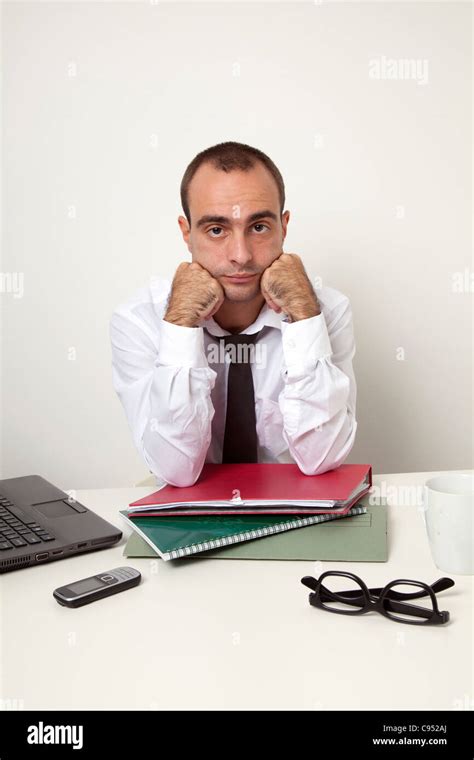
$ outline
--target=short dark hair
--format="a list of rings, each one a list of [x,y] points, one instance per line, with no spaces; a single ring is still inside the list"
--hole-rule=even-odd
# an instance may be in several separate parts
[[[242,143],[229,141],[217,144],[206,149],[197,154],[186,169],[181,182],[180,190],[182,209],[190,225],[191,223],[188,196],[189,185],[195,173],[202,164],[209,162],[217,169],[227,172],[235,170],[247,171],[253,167],[257,161],[261,162],[271,173],[277,185],[280,203],[280,213],[283,213],[285,198],[285,190],[283,178],[279,170],[270,158],[264,153],[258,149]]]

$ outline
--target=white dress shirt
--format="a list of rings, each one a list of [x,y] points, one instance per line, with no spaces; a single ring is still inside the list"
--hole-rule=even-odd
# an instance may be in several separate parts
[[[163,481],[178,486],[192,485],[198,479],[204,463],[221,463],[224,436],[229,356],[203,328],[216,336],[230,335],[212,317],[193,328],[172,324],[163,319],[171,286],[171,280],[152,278],[149,284],[114,311],[110,323],[113,385],[123,405],[136,447],[158,483]],[[242,332],[251,334],[267,326],[258,339],[251,367],[254,385],[259,462],[296,462],[302,472],[308,475],[323,473],[342,464],[353,446],[356,432],[356,385],[352,365],[355,348],[351,307],[347,297],[335,289],[326,286],[315,290],[321,309],[319,316],[289,323],[284,313],[276,314],[265,302],[255,322]]]

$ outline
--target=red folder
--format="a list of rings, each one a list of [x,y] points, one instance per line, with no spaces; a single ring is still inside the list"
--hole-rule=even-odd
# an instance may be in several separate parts
[[[215,514],[289,514],[346,513],[372,486],[372,467],[367,464],[346,464],[322,474],[311,476],[304,475],[296,464],[264,463],[244,463],[240,464],[205,464],[198,480],[192,487],[179,487],[167,485],[144,498],[129,504],[128,517]]]

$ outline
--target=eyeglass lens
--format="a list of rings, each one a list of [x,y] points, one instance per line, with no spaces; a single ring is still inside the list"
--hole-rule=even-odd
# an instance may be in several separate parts
[[[335,610],[347,612],[356,612],[365,606],[366,602],[363,590],[358,582],[351,578],[327,575],[323,580],[320,592],[320,598],[324,607],[329,610]],[[348,592],[345,596],[343,592]]]
[[[423,622],[430,618],[434,610],[431,596],[427,593],[426,595],[412,600],[408,599],[406,603],[407,605],[407,613],[402,611],[396,601],[391,601],[387,596],[383,600],[383,607],[392,618],[403,621],[404,620],[412,622]],[[409,583],[399,583],[392,586],[390,590],[398,593],[409,594],[416,592],[420,592],[420,587]]]

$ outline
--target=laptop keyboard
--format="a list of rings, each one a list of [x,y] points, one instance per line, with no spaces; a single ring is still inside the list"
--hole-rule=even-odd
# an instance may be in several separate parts
[[[45,542],[55,540],[55,537],[42,528],[38,523],[33,520],[25,520],[19,516],[14,504],[7,498],[0,494],[0,551],[2,552],[15,547],[21,547],[31,545],[35,545]]]

